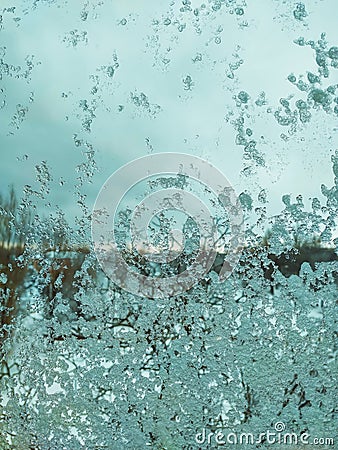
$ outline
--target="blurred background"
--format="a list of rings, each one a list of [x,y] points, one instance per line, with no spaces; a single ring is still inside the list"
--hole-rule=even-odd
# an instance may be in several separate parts
[[[322,33],[326,33],[327,51],[337,43],[337,31],[334,11],[337,7],[334,1],[283,2],[262,0],[259,7],[250,3],[229,1],[200,4],[189,2],[171,4],[93,1],[83,2],[28,1],[2,2],[0,146],[1,150],[0,191],[5,195],[12,183],[20,198],[23,192],[32,197],[40,215],[48,215],[60,207],[70,223],[81,212],[77,194],[81,182],[82,201],[90,211],[102,184],[113,172],[132,159],[153,152],[173,151],[194,154],[208,159],[226,175],[238,193],[249,191],[256,206],[257,196],[264,189],[268,217],[278,214],[283,206],[282,194],[302,195],[305,202],[314,197],[321,199],[321,184],[333,185],[331,156],[337,146],[337,115],[334,111],[334,91],[326,105],[309,101],[310,119],[301,118],[296,100],[307,100],[311,88],[335,86],[337,73],[327,56],[328,75],[323,73],[325,66],[318,65],[319,42]],[[43,163],[50,176],[42,182],[50,186],[41,188],[38,171]],[[297,45],[294,41],[301,37],[314,44]],[[308,74],[319,75],[318,83],[309,83]],[[79,172],[86,166],[86,180],[79,181]],[[290,102],[289,111],[281,103],[281,98]],[[250,212],[253,223],[257,220],[254,209]],[[35,194],[44,188],[44,198]]]

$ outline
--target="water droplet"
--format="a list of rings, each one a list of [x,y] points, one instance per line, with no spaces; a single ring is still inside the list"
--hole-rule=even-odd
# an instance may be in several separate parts
[[[338,59],[338,47],[331,47],[329,50],[328,55],[331,59]]]
[[[306,102],[302,100],[298,100],[297,102],[296,100],[296,107],[299,109],[305,109],[307,108],[307,104]]]
[[[245,91],[240,91],[238,95],[238,99],[243,103],[247,103],[250,97],[249,96]]]
[[[107,69],[107,73],[108,77],[113,77],[113,76],[115,72],[114,68],[112,66],[108,66]]]
[[[318,103],[322,105],[329,103],[329,95],[324,91],[320,89],[314,89],[310,92],[309,97],[309,99],[311,99],[316,103]]]
[[[0,283],[2,284],[6,284],[8,279],[7,275],[5,273],[1,273],[0,276]]]
[[[239,199],[244,209],[250,210],[252,209],[253,201],[250,195],[246,192],[243,192],[239,195]]]
[[[183,79],[184,89],[187,90],[192,90],[192,89],[194,85],[194,83],[190,75],[188,75]]]
[[[326,59],[325,54],[321,52],[317,52],[316,59],[316,63],[321,67],[325,67],[326,63]]]
[[[293,12],[295,19],[302,21],[308,15],[306,11],[305,6],[303,3],[299,3],[296,5],[296,9]]]
[[[197,53],[195,57],[195,58],[192,59],[193,62],[202,61],[202,55],[201,53]]]
[[[315,83],[319,83],[320,82],[320,78],[317,76],[310,72],[309,72],[307,76],[309,82],[313,84]]]

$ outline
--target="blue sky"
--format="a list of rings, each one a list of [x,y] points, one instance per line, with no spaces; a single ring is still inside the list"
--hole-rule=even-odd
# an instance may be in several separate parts
[[[90,183],[80,187],[90,210],[102,184],[118,168],[135,158],[154,152],[174,151],[193,154],[208,159],[224,173],[239,193],[247,189],[255,198],[261,189],[266,188],[268,196],[268,215],[277,214],[282,207],[281,197],[284,193],[303,194],[305,199],[320,195],[320,183],[333,184],[330,156],[337,147],[337,116],[314,110],[311,122],[305,127],[301,127],[286,141],[279,137],[288,130],[276,122],[272,112],[279,107],[279,99],[293,95],[301,99],[301,94],[286,78],[292,72],[298,75],[317,70],[314,53],[309,47],[299,47],[292,41],[300,36],[316,41],[324,31],[331,45],[338,45],[336,21],[338,6],[334,0],[310,1],[304,3],[309,16],[298,22],[293,15],[296,2],[279,2],[272,0],[249,2],[242,17],[228,7],[213,11],[209,2],[203,10],[200,3],[192,1],[190,6],[199,10],[199,23],[192,12],[179,12],[180,3],[91,1],[83,2],[39,2],[33,8],[33,2],[15,0],[4,5],[1,47],[6,47],[4,62],[24,68],[26,55],[34,55],[30,81],[3,76],[5,106],[0,111],[1,128],[0,133],[1,164],[0,169],[0,190],[4,192],[12,182],[20,195],[25,184],[37,189],[35,166],[46,160],[53,178],[50,193],[44,201],[38,201],[40,214],[47,214],[59,206],[70,220],[79,213],[73,187],[79,174],[75,168],[85,160],[84,152],[89,148],[74,145],[74,136],[92,146],[98,168]],[[243,90],[250,95],[245,126],[251,128],[258,147],[265,157],[266,167],[253,167],[254,174],[243,176],[243,148],[235,143],[236,131],[230,121],[240,117],[241,112],[233,97]],[[89,132],[82,124],[86,114],[79,104],[85,99],[95,115]],[[29,109],[17,128],[11,124],[18,104]],[[258,108],[254,102],[262,91],[266,92],[267,105]],[[228,78],[229,65],[241,59],[243,63],[234,72],[234,78]],[[135,96],[140,98],[141,92],[147,96],[149,106],[135,104]],[[188,74],[194,83],[191,90],[186,90],[184,80]],[[332,70],[328,84],[338,83],[337,75]],[[74,47],[70,32],[75,30],[78,40]],[[90,93],[97,84],[97,93]],[[15,6],[14,12],[5,8]],[[114,74],[108,70],[115,65]],[[193,61],[200,54],[201,61]]]

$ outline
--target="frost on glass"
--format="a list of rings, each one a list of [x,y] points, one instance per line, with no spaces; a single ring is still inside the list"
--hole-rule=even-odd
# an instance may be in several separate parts
[[[0,194],[0,353],[2,361],[0,385],[0,449],[182,449],[217,448],[217,432],[231,438],[224,448],[271,448],[272,444],[260,433],[283,431],[297,435],[297,448],[307,448],[314,438],[332,438],[321,448],[333,448],[338,443],[336,409],[337,383],[337,264],[338,154],[336,137],[338,110],[338,37],[331,18],[337,16],[337,5],[331,0],[299,2],[220,0],[171,2],[167,5],[113,5],[107,1],[16,1],[0,9],[0,30],[4,43],[0,48],[0,99],[2,160]],[[230,233],[228,218],[206,185],[194,193],[212,203],[214,224],[220,237],[215,260],[210,270],[190,290],[174,297],[150,299],[133,295],[117,286],[100,267],[91,238],[91,214],[96,195],[110,173],[137,157],[164,151],[182,152],[208,159],[234,179],[245,218],[245,244],[239,261],[229,278],[219,281]],[[180,225],[185,239],[182,254],[170,263],[150,262],[130,238],[130,222],[134,208],[144,195],[172,187],[189,190],[193,182],[179,173],[172,177],[161,174],[142,182],[120,206],[114,227],[122,256],[135,271],[158,279],[181,273],[193,263],[199,247],[199,230],[193,218],[182,215],[158,214],[148,225],[152,246],[168,252],[170,231]],[[275,186],[286,171],[290,160],[298,167],[277,193]],[[255,443],[239,442],[240,433],[252,434]],[[21,42],[32,35],[18,52],[13,46],[13,38]],[[283,62],[276,76],[273,66],[280,57]],[[266,27],[278,37],[259,34]],[[252,58],[253,47],[257,52],[255,65]]]

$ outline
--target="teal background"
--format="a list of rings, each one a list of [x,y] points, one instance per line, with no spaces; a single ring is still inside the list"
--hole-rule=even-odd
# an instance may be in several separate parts
[[[204,10],[199,3],[192,2],[191,9],[199,8],[199,23],[192,11],[180,12],[181,3],[137,2],[15,2],[3,2],[3,28],[1,32],[1,43],[4,63],[18,68],[19,79],[15,69],[2,69],[1,150],[1,191],[5,192],[9,184],[14,183],[19,194],[25,184],[37,188],[34,166],[46,160],[53,176],[52,189],[48,200],[52,206],[59,205],[71,222],[79,211],[73,194],[77,176],[76,167],[83,162],[85,147],[74,146],[74,135],[92,145],[99,170],[92,179],[92,184],[82,188],[90,209],[101,186],[108,176],[128,161],[150,152],[175,151],[195,154],[208,159],[225,173],[239,193],[248,189],[254,196],[263,188],[267,190],[268,215],[276,215],[282,207],[281,197],[283,193],[303,194],[305,198],[319,196],[321,182],[331,186],[333,179],[330,157],[337,145],[336,115],[314,110],[311,122],[301,127],[286,141],[280,138],[281,133],[288,135],[288,129],[279,125],[273,116],[281,98],[296,95],[295,99],[307,97],[286,79],[290,73],[307,75],[307,71],[316,71],[315,53],[308,47],[300,47],[292,42],[300,36],[316,41],[324,31],[331,46],[337,43],[336,6],[335,0],[309,1],[305,5],[308,16],[301,20],[296,20],[293,13],[297,3],[263,0],[258,3],[249,2],[246,6],[227,1],[215,12],[209,2]],[[253,167],[255,173],[245,177],[241,172],[246,163],[243,159],[243,148],[235,143],[236,131],[230,121],[237,118],[241,110],[232,98],[243,89],[250,97],[245,125],[251,128],[259,150],[264,156],[266,167]],[[94,116],[89,130],[82,124],[88,115],[79,104],[86,99]],[[145,93],[151,106],[137,106],[131,97],[131,93]],[[25,57],[33,55],[33,67],[28,78],[22,76],[26,68]],[[258,108],[254,102],[262,91],[266,92],[267,104]],[[183,81],[188,74],[194,83],[192,90],[186,90]],[[243,62],[230,78],[229,64]],[[17,109],[28,108],[21,120],[14,117]],[[331,70],[329,83],[337,83],[337,71]],[[107,68],[117,63],[113,76],[108,76]],[[237,16],[235,9],[242,6],[245,13]],[[72,38],[70,33],[75,30],[79,37]],[[198,53],[203,60],[193,62]],[[90,93],[97,82],[97,93]],[[170,25],[163,24],[168,18],[172,21]],[[182,32],[177,29],[185,24]]]

